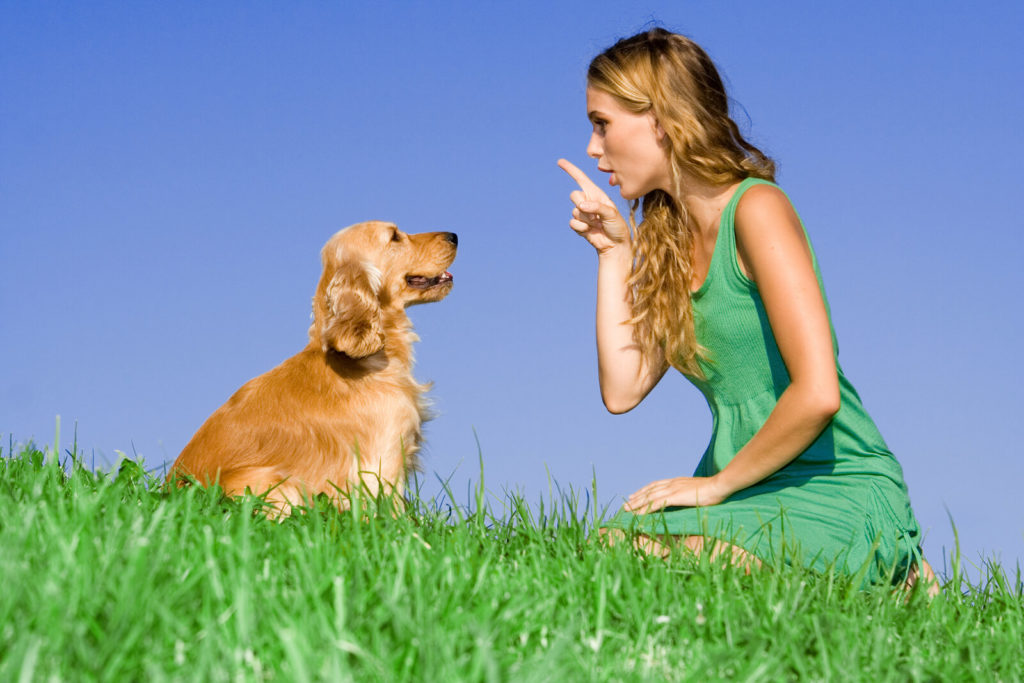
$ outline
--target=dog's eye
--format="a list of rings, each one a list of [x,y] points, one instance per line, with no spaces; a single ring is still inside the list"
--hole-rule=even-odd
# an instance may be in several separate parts
[[[394,242],[399,242],[401,241],[401,237],[398,231],[396,229],[392,234],[391,241]]]

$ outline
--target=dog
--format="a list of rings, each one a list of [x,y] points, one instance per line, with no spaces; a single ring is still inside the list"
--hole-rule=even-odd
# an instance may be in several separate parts
[[[450,232],[407,234],[390,222],[372,221],[351,225],[332,236],[322,250],[323,271],[313,299],[313,318],[307,347],[275,368],[247,382],[200,427],[173,464],[167,478],[182,485],[192,480],[205,486],[217,483],[227,495],[265,494],[265,501],[284,514],[322,493],[343,510],[356,489],[375,496],[390,493],[400,500],[408,472],[418,469],[422,424],[428,417],[424,393],[430,386],[418,383],[412,375],[412,345],[418,338],[404,309],[410,305],[440,301],[454,288],[449,269],[457,253],[458,237]]]

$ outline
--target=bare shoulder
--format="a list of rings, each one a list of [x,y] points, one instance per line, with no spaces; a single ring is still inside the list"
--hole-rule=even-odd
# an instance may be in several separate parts
[[[809,260],[810,253],[800,220],[787,195],[775,185],[758,184],[749,188],[741,197],[736,207],[735,222],[735,232],[740,264],[743,271],[757,281],[757,272],[781,256],[788,259],[796,258]]]
[[[799,229],[799,220],[793,207],[787,195],[777,186],[764,184],[757,184],[747,189],[740,198],[736,208],[735,221],[737,229],[747,232],[755,230],[771,229],[771,225],[782,226],[795,226]]]

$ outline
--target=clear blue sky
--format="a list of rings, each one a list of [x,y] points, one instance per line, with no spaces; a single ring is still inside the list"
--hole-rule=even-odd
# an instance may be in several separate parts
[[[394,220],[408,231],[453,230],[461,236],[454,291],[445,302],[412,310],[419,334],[417,377],[436,382],[432,395],[440,416],[428,425],[423,492],[435,493],[439,475],[464,499],[468,480],[478,480],[478,437],[489,489],[521,491],[532,502],[547,494],[549,477],[563,487],[588,488],[595,473],[600,501],[618,501],[650,480],[690,473],[710,437],[710,415],[699,392],[670,374],[639,408],[623,417],[606,414],[598,396],[593,331],[595,255],[568,227],[572,183],[554,164],[562,155],[597,174],[585,151],[584,71],[594,53],[655,20],[704,44],[727,78],[741,128],[780,163],[779,182],[795,201],[819,255],[846,370],[903,466],[931,560],[939,568],[952,543],[951,513],[967,559],[995,556],[1010,568],[1024,557],[1024,450],[1021,446],[1024,219],[1019,208],[1019,167],[1024,155],[1024,5],[1017,3],[463,2],[185,2],[0,2],[0,431],[3,441],[53,443],[55,415],[62,415],[65,448],[76,423],[79,448],[102,465],[134,451],[151,467],[173,459],[203,420],[246,380],[272,367],[304,346],[321,244],[339,228],[366,219]]]

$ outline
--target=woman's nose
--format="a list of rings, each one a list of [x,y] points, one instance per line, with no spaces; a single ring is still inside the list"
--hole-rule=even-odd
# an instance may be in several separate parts
[[[596,159],[602,155],[603,151],[599,136],[594,132],[591,137],[586,150],[588,155],[589,156]]]

